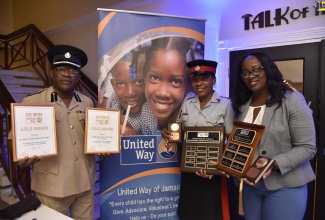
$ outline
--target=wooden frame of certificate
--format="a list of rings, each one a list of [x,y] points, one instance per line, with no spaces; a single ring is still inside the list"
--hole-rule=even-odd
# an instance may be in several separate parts
[[[87,107],[86,110],[85,133],[84,154],[111,153],[120,153],[120,138],[121,134],[120,127],[120,110],[114,109],[99,108],[95,108]]]
[[[208,162],[211,160],[218,162],[220,159],[223,151],[224,145],[224,126],[213,126],[209,127],[184,127],[184,141],[182,149],[181,170],[183,172],[199,172],[201,169],[206,170],[207,173],[215,175],[220,174],[214,165]]]
[[[11,103],[11,125],[12,141],[13,161],[15,162],[23,159],[27,157],[37,156],[46,157],[57,155],[57,145],[56,132],[55,113],[54,104],[48,104],[40,105],[17,103]]]
[[[264,131],[265,126],[242,122],[236,121],[235,120],[233,130],[229,136],[228,141],[225,146],[224,152],[220,161],[217,165],[217,170],[223,171],[232,176],[239,178],[243,177],[249,168],[252,163],[257,146]]]

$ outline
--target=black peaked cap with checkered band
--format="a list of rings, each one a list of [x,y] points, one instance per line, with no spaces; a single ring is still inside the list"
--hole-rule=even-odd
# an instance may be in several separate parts
[[[48,60],[54,65],[71,65],[76,67],[81,68],[87,64],[88,60],[86,53],[82,50],[73,46],[67,45],[58,45],[51,47],[48,51],[47,56]]]

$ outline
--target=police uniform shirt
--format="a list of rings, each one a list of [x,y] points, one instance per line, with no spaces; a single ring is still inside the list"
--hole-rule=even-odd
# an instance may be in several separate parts
[[[54,91],[52,86],[37,93],[24,98],[23,103],[28,104],[42,104],[55,103],[55,114],[58,156],[43,157],[39,162],[33,165],[32,178],[32,189],[35,191],[48,196],[59,197],[64,197],[80,193],[91,190],[96,180],[95,163],[95,155],[84,155],[84,136],[85,114],[86,107],[93,107],[94,105],[91,99],[84,95],[76,91],[68,109],[59,96],[56,95],[55,100],[51,100],[51,95]]]
[[[183,106],[180,121],[184,122],[184,126],[192,127],[195,126],[214,126],[221,125],[225,126],[225,130],[226,134],[230,134],[232,130],[233,126],[233,121],[234,113],[231,106],[231,102],[229,99],[221,97],[215,92],[214,92],[210,100],[202,110],[200,107],[200,102],[198,96],[195,97],[186,101]]]

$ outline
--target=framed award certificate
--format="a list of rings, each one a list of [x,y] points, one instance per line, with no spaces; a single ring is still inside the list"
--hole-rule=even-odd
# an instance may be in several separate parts
[[[44,157],[49,156],[57,155],[57,148],[56,129],[54,104],[38,105],[31,105],[20,103],[11,103],[11,116],[13,157],[13,162],[18,161],[27,157],[31,157],[35,155]]]
[[[99,108],[92,108],[88,107],[86,110],[85,133],[85,143],[84,150],[85,154],[110,153],[120,153],[120,110],[113,109]]]
[[[217,165],[217,169],[225,172],[230,175],[240,178],[243,177],[251,165],[253,161],[255,152],[258,144],[263,133],[265,128],[263,125],[259,125],[248,123],[236,121],[235,120],[233,129],[226,144],[222,157],[220,161]]]

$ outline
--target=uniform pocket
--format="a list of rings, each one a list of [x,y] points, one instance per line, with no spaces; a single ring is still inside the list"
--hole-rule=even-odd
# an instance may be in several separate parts
[[[85,113],[77,113],[77,116],[80,123],[83,129],[85,128],[85,119],[86,117]]]
[[[35,173],[47,175],[48,174],[53,174],[58,175],[59,171],[59,167],[58,160],[57,158],[41,158],[43,159],[34,165],[33,166],[33,172]]]
[[[187,114],[183,114],[182,117],[182,121],[184,122],[188,122],[189,118],[189,115]]]
[[[217,115],[219,116],[211,115],[213,116],[208,116],[206,119],[206,121],[207,123],[215,126],[218,125],[223,125],[224,123],[224,119],[222,115]]]

